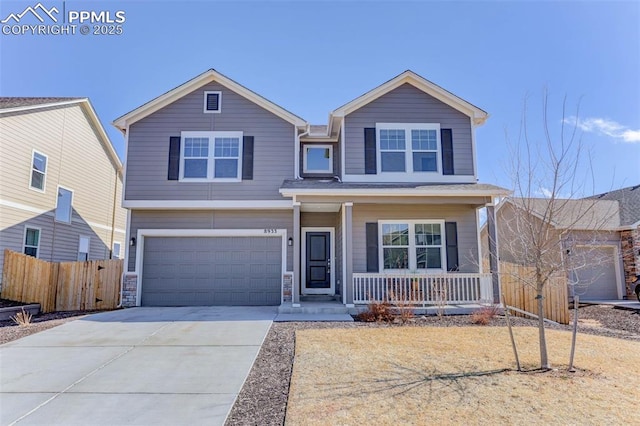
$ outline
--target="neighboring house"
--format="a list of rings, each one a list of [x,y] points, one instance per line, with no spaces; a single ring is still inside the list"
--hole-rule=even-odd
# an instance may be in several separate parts
[[[635,287],[638,283],[635,282],[636,277],[640,275],[640,185],[631,186],[590,197],[594,199],[617,201],[619,204],[619,209],[620,225],[619,229],[620,245],[623,267],[624,279],[624,291],[627,297],[632,297]]]
[[[126,211],[120,207],[122,187],[121,164],[89,100],[85,98],[0,98],[0,266],[3,262],[5,248],[53,262],[116,258],[124,257]]]
[[[368,302],[374,291],[405,277],[451,283],[453,301],[472,303],[498,301],[498,283],[480,267],[479,209],[493,202],[494,197],[508,195],[505,189],[477,182],[475,129],[487,120],[486,112],[408,70],[330,113],[328,125],[313,125],[212,69],[115,120],[114,124],[126,138],[125,188],[123,206],[129,210],[127,263],[123,298],[125,305],[279,305],[284,302],[296,307],[317,295],[336,296],[345,306]]]
[[[526,263],[526,247],[521,247],[528,238],[519,236],[521,224],[527,221],[545,232],[540,223],[552,213],[551,223],[549,241],[558,241],[551,248],[551,261],[561,265],[568,278],[570,296],[579,295],[581,300],[609,300],[626,298],[633,295],[633,279],[638,270],[637,266],[640,255],[640,242],[638,231],[640,223],[640,185],[582,199],[556,199],[552,204],[548,198],[515,199],[507,198],[501,201],[495,209],[499,245],[498,250],[500,261],[521,264]],[[488,227],[484,225],[481,231],[484,248],[488,247]]]

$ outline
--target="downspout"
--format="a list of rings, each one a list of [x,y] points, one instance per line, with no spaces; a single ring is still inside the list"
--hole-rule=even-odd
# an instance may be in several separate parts
[[[300,138],[309,134],[310,132],[310,127],[308,123],[306,129],[303,133],[299,134],[296,127],[295,130],[295,142],[296,142],[294,151],[295,151],[294,165],[295,169],[294,178],[297,180],[301,179],[300,172]]]

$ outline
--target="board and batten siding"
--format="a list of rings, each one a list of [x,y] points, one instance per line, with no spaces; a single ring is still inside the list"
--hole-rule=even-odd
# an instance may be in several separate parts
[[[127,200],[282,200],[278,191],[283,180],[294,176],[294,126],[245,98],[217,83],[211,83],[197,89],[154,113],[131,125],[129,129],[125,194]],[[169,147],[170,136],[180,136],[182,131],[242,131],[244,136],[254,136],[253,180],[221,183],[207,182],[183,182],[167,179]],[[220,113],[203,113],[204,91],[222,91]]]
[[[366,223],[376,223],[380,220],[441,220],[457,223],[458,241],[458,254],[460,265],[460,272],[476,273],[479,271],[477,225],[476,220],[476,211],[473,206],[463,205],[390,205],[358,204],[354,203],[353,210],[352,240],[353,254],[353,273],[366,273]]]
[[[115,185],[115,241],[125,245],[126,211],[120,207],[122,182],[116,173],[116,168],[84,110],[79,104],[73,104],[4,114],[0,115],[0,179],[2,183],[0,214],[0,233],[1,247],[22,252],[25,226],[41,228],[40,258],[49,261],[77,261],[79,235],[85,235],[91,237],[90,259],[108,259],[111,248],[111,227],[113,216],[114,190]],[[32,153],[33,149],[47,156],[45,192],[30,189]],[[57,200],[58,184],[73,191],[71,224],[55,222],[54,217]],[[0,265],[3,256],[0,249]]]
[[[452,129],[453,137],[454,169],[456,175],[474,175],[474,167],[470,117],[449,106],[409,84],[405,84],[351,113],[346,116],[344,121],[345,131],[345,174],[365,174],[364,139],[364,128],[375,128],[376,123],[439,123],[442,128]]]
[[[249,211],[227,210],[191,210],[187,211],[167,210],[160,211],[156,210],[131,210],[130,235],[135,237],[139,229],[267,229],[286,229],[288,238],[293,236],[293,212],[289,210],[273,210]],[[130,247],[129,256],[128,271],[135,271],[136,253],[135,247]],[[287,271],[293,270],[293,252],[292,247],[287,245]]]

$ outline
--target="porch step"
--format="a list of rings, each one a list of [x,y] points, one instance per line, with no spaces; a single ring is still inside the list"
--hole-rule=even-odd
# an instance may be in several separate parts
[[[347,314],[311,314],[301,313],[297,314],[293,313],[279,313],[274,320],[274,322],[354,322],[353,318]]]
[[[300,297],[300,301],[303,302],[339,302],[341,297],[340,295],[303,295],[301,296]]]

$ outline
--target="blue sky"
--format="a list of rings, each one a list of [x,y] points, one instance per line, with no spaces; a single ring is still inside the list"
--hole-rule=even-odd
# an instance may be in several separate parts
[[[595,193],[640,183],[640,2],[390,2],[329,2],[311,1],[283,2],[73,1],[64,2],[65,10],[126,11],[123,35],[0,35],[0,96],[89,96],[122,159],[124,155],[123,136],[109,124],[112,120],[212,67],[314,124],[326,124],[329,112],[409,68],[490,113],[489,121],[477,131],[479,180],[511,187],[504,169],[509,161],[505,134],[518,135],[524,102],[527,97],[532,141],[540,142],[542,91],[548,90],[552,131],[560,127],[562,99],[566,97],[569,118],[580,103],[579,124],[585,145],[590,148],[595,176]],[[20,12],[37,1],[1,1],[0,18]],[[62,8],[62,1],[41,0],[44,6]]]

